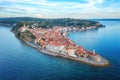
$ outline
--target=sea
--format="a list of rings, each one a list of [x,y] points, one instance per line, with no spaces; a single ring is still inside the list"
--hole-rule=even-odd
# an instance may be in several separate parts
[[[111,64],[109,67],[94,67],[81,63],[70,60],[65,59],[51,56],[38,52],[37,50],[30,47],[25,44],[15,37],[14,33],[12,32],[11,31],[12,27],[0,26],[0,80],[120,80],[120,21],[99,21],[106,26],[106,27],[84,31],[78,32],[72,32],[68,34],[68,37],[72,40],[77,44],[84,47],[86,49],[93,51],[93,50],[97,53],[109,60]]]

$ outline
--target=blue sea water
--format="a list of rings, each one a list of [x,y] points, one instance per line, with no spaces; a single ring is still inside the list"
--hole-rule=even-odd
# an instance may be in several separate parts
[[[0,26],[0,80],[119,80],[120,78],[120,21],[101,21],[102,24],[106,25],[106,27],[93,30],[78,32],[73,32],[68,35],[69,38],[79,45],[83,46],[85,48],[90,50],[94,50],[98,53],[106,58],[111,62],[111,66],[102,68],[93,67],[85,64],[80,63],[65,59],[54,57],[47,55],[43,54],[32,48],[28,46],[27,46],[15,37],[14,33],[13,33],[9,30],[12,29],[4,26]]]

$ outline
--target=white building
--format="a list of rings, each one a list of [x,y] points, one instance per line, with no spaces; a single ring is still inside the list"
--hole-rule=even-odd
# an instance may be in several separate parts
[[[68,55],[72,57],[77,57],[75,54],[75,50],[73,49],[69,49],[68,51]]]
[[[66,50],[64,46],[60,46],[60,50],[61,54],[66,54]]]
[[[21,32],[25,32],[26,30],[26,28],[24,26],[21,30]]]
[[[21,32],[23,32],[27,30],[26,27],[25,23],[24,25],[21,29]]]
[[[58,46],[50,45],[46,45],[46,49],[57,53],[66,54],[65,51],[65,50],[64,46]]]

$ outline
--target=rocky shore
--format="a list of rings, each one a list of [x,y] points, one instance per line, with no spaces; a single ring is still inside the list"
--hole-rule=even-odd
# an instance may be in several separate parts
[[[98,62],[91,60],[90,60],[86,58],[80,57],[82,58],[77,58],[66,55],[62,54],[60,54],[50,51],[43,49],[40,48],[34,45],[32,45],[27,41],[23,39],[20,39],[22,42],[31,47],[38,50],[40,52],[44,54],[45,54],[55,57],[59,57],[67,59],[78,62],[85,64],[87,64],[94,67],[106,67],[110,66],[110,62],[106,59],[102,57],[99,55],[97,56],[100,56],[102,60],[102,62]],[[18,38],[18,37],[17,36],[17,38]]]
[[[29,28],[24,25],[24,26],[20,28],[19,27],[17,31],[13,30],[14,34],[15,32],[16,37],[20,39],[23,42],[29,46],[34,48],[38,50],[39,52],[49,55],[57,57],[61,57],[67,59],[79,62],[87,64],[92,66],[101,67],[109,66],[110,64],[108,60],[99,55],[95,53],[84,49],[83,47],[79,46],[76,44],[66,36],[69,31],[70,33],[71,29],[70,27],[63,28],[59,27],[55,27],[50,29],[32,28],[32,29]],[[81,31],[95,28],[96,27],[91,27],[89,28],[81,29]],[[73,29],[72,30],[72,31],[76,31],[79,29],[75,28]]]

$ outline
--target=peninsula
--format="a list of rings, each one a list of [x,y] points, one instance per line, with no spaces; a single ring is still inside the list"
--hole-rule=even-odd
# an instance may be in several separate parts
[[[19,39],[23,41],[28,45],[38,50],[43,53],[54,56],[59,57],[60,57],[76,61],[88,64],[92,66],[96,66],[100,67],[109,66],[110,64],[108,60],[96,53],[85,49],[81,46],[77,45],[74,41],[70,40],[67,36],[68,33],[72,31],[81,31],[91,29],[95,29],[100,27],[104,27],[104,25],[103,25],[98,22],[86,20],[81,20],[67,19],[69,22],[62,22],[66,19],[57,20],[51,20],[47,21],[47,20],[45,21],[50,23],[45,23],[44,24],[44,20],[42,23],[27,21],[29,22],[23,22],[17,23],[13,29],[12,30]],[[59,21],[61,23],[51,23],[55,21]],[[44,25],[44,27],[43,28],[43,23]],[[81,23],[82,21],[82,25]]]

